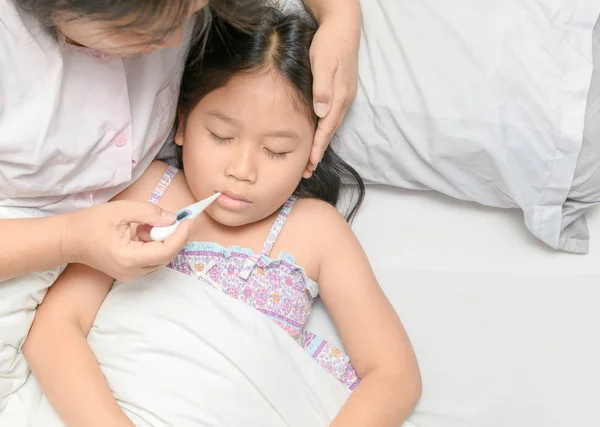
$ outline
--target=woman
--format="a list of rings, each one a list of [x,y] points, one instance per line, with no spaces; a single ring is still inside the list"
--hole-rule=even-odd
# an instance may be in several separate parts
[[[33,319],[34,311],[65,264],[75,262],[86,264],[121,280],[129,280],[154,271],[170,261],[188,238],[185,227],[165,242],[139,242],[130,231],[131,224],[165,225],[172,222],[174,215],[148,203],[124,202],[102,204],[140,177],[160,149],[173,124],[181,74],[189,41],[195,32],[194,17],[202,18],[206,0],[0,0],[0,219],[0,281],[0,354],[0,408],[6,407],[3,398],[11,395],[23,385],[29,370],[19,350]],[[356,89],[360,15],[358,0],[306,0],[321,25],[310,50],[314,76],[314,105],[316,114],[322,118],[315,136],[314,149],[307,167],[309,174],[315,168],[334,130],[340,123]],[[259,0],[211,0],[207,3],[226,20],[243,25],[252,25],[252,17],[260,15]]]

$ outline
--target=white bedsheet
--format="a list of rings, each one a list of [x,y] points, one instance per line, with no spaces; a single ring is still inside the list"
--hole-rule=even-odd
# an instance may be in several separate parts
[[[597,337],[600,324],[600,211],[594,211],[587,217],[592,237],[589,255],[576,255],[553,251],[527,233],[520,211],[492,209],[454,200],[432,192],[415,192],[370,185],[364,205],[355,222],[354,228],[367,252],[383,289],[399,313],[413,341],[422,372],[424,389],[421,401],[411,421],[419,427],[583,427],[600,425],[600,341]],[[340,344],[322,306],[317,304],[308,328]]]
[[[280,427],[327,427],[349,396],[349,392],[335,377],[324,370],[283,330],[260,312],[190,277],[170,269],[163,269],[155,274],[127,284],[116,284],[104,301],[88,337],[88,341],[118,402],[136,426],[167,427],[216,427],[233,426]],[[44,398],[33,427],[63,427]]]

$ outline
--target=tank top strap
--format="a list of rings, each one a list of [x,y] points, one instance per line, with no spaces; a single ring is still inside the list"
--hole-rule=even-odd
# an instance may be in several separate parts
[[[178,172],[178,168],[171,166],[169,166],[156,186],[152,194],[148,200],[150,203],[157,204],[172,181],[175,176]]]
[[[240,271],[239,276],[242,280],[247,280],[262,256],[269,256],[270,253],[279,235],[296,200],[296,196],[291,196],[284,204],[274,223],[264,244],[262,251],[254,253],[254,254],[246,259]]]
[[[285,223],[294,204],[296,200],[296,196],[292,195],[284,204],[271,229],[262,249],[261,253],[267,256],[269,255]]]

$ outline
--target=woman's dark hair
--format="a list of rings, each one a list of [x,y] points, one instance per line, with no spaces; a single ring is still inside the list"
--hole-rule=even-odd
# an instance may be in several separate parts
[[[13,0],[20,9],[36,18],[42,25],[50,29],[61,23],[60,15],[69,15],[68,20],[83,18],[109,22],[120,22],[114,30],[132,30],[147,29],[160,20],[165,23],[165,33],[171,28],[181,25],[189,13],[191,0]],[[260,16],[265,0],[209,0],[208,4],[214,14],[240,28],[251,28]],[[210,14],[204,8],[199,12],[198,17],[207,18]],[[160,39],[166,35],[157,33],[156,38]]]
[[[264,10],[259,23],[251,31],[242,31],[215,16],[205,45],[196,44],[191,49],[190,58],[197,58],[196,49],[205,51],[201,61],[188,60],[184,74],[180,94],[178,112],[179,122],[177,126],[184,126],[190,113],[205,96],[228,83],[230,79],[239,74],[261,70],[275,70],[295,89],[291,95],[297,107],[310,116],[316,125],[318,120],[312,108],[312,77],[309,53],[310,45],[317,28],[316,19],[306,11],[302,13],[284,13],[274,8],[268,8]],[[321,162],[311,178],[302,180],[294,192],[298,197],[314,198],[322,200],[336,207],[342,190],[342,183],[354,184],[349,187],[356,190],[346,218],[350,222],[355,215],[363,200],[365,191],[364,183],[358,173],[338,156],[330,145],[325,152]],[[181,147],[178,147],[178,166],[183,167]]]

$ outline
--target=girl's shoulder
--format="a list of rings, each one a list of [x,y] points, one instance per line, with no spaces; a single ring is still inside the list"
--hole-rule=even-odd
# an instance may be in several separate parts
[[[298,212],[304,217],[318,220],[320,217],[325,216],[329,218],[330,216],[343,218],[340,212],[332,205],[322,200],[314,198],[308,198],[298,197],[293,207],[292,211]]]
[[[304,267],[309,277],[321,285],[321,273],[323,265],[336,261],[341,257],[361,255],[355,251],[361,246],[347,244],[358,240],[342,214],[333,206],[321,200],[309,198],[299,198],[290,213],[285,226],[283,229],[281,247],[292,249],[290,253],[294,254],[296,261]]]
[[[339,212],[337,208],[329,203],[319,199],[313,198],[299,198],[296,201],[292,210],[298,212],[303,217],[303,222],[305,216],[307,220],[313,220],[319,223],[326,223],[330,221],[339,221],[346,223],[344,216]]]
[[[159,185],[163,179],[169,167],[167,163],[160,161],[153,161],[139,179],[126,189],[114,198],[114,200],[124,200],[149,201],[155,191],[161,189]],[[170,180],[167,187],[162,189],[162,195],[157,204],[162,207],[169,210],[177,210],[195,201],[189,190],[183,173],[180,171],[174,175],[169,176]]]
[[[294,205],[289,217],[289,226],[300,233],[310,236],[312,240],[316,243],[320,241],[328,241],[341,234],[353,233],[351,228],[343,216],[335,207],[324,201],[312,198],[298,198]]]

